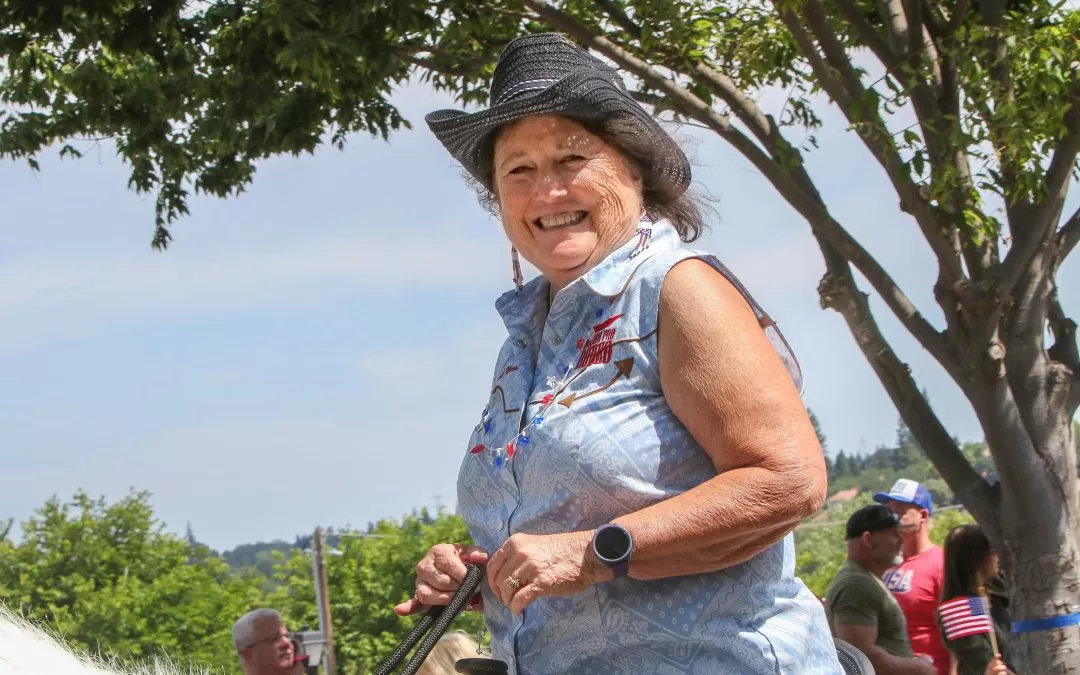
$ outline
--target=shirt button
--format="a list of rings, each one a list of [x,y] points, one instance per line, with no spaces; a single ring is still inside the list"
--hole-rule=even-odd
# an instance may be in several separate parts
[[[557,346],[557,345],[561,344],[561,338],[557,335],[556,335],[552,337],[551,342],[552,344]]]

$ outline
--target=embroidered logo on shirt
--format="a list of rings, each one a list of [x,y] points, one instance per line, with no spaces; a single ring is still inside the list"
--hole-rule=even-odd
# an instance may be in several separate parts
[[[579,347],[581,351],[576,367],[580,369],[593,365],[610,363],[612,356],[612,345],[616,331],[613,325],[624,315],[618,314],[593,327],[593,335],[587,339],[579,340]]]
[[[571,393],[566,397],[557,402],[564,407],[569,408],[574,402],[605,391],[612,386],[621,378],[629,378],[633,368],[635,358],[631,357],[615,362],[617,372],[609,382],[591,391],[585,392],[577,392]]]

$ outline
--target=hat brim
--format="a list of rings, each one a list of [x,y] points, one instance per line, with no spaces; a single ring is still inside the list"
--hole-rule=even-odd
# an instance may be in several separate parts
[[[914,499],[909,499],[902,496],[889,493],[878,492],[873,495],[872,500],[881,504],[888,504],[888,502],[893,501],[909,504],[932,512],[933,508],[920,503]]]
[[[583,69],[568,74],[546,88],[475,113],[468,113],[458,110],[439,110],[426,115],[425,120],[432,132],[454,158],[480,183],[491,189],[485,167],[491,160],[483,156],[486,141],[492,133],[505,124],[530,116],[558,114],[582,121],[599,121],[618,116],[637,125],[652,151],[649,155],[650,166],[641,167],[667,192],[678,196],[690,186],[691,170],[685,154],[674,140],[645,109],[611,81],[597,73],[595,69]]]

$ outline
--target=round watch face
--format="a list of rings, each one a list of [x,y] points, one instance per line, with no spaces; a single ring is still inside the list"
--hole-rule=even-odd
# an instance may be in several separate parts
[[[594,549],[598,557],[605,561],[616,562],[624,558],[630,553],[631,541],[629,534],[622,527],[606,527],[596,534]]]

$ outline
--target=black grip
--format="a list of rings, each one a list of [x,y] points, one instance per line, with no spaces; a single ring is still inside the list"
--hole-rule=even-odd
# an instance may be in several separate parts
[[[468,564],[465,578],[448,605],[431,607],[380,667],[375,671],[374,675],[389,675],[416,643],[423,638],[416,651],[402,670],[400,675],[414,675],[457,615],[466,607],[478,588],[483,576],[481,568],[472,564]]]
[[[492,659],[480,658],[459,659],[455,665],[455,672],[467,675],[508,675],[508,665],[504,662]]]

